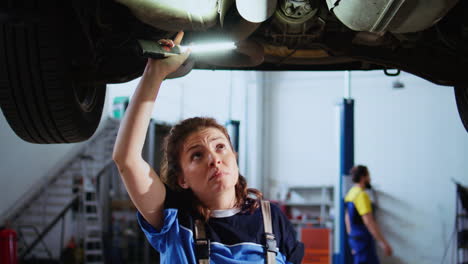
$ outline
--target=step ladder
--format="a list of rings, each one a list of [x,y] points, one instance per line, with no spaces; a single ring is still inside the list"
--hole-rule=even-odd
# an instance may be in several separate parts
[[[103,238],[102,206],[99,200],[97,185],[100,175],[112,162],[112,153],[118,127],[113,126],[110,133],[104,133],[108,137],[102,137],[96,140],[85,149],[80,157],[83,184],[82,185],[80,215],[81,217],[80,226],[84,227],[82,234],[84,254],[84,262],[87,264],[100,264],[105,262]]]
[[[97,195],[98,195],[96,187],[96,174],[100,172],[95,171],[96,168],[90,166],[89,162],[82,162],[83,178],[83,190],[81,193],[82,197],[81,199],[82,203],[81,214],[83,219],[84,233],[83,242],[84,240],[84,257],[85,263],[93,263],[97,264],[104,263],[103,244],[102,236],[103,234],[103,227],[100,204]],[[81,159],[93,159],[93,156],[82,156]]]

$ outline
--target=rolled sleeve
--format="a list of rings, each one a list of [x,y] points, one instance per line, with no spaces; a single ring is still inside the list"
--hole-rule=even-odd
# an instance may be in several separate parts
[[[170,241],[174,242],[174,239],[178,239],[179,227],[177,219],[178,209],[165,209],[164,212],[163,226],[160,231],[155,228],[144,219],[140,212],[137,212],[137,216],[138,222],[140,226],[146,237],[152,246],[159,252],[166,252],[168,243]]]
[[[363,191],[364,192],[359,193],[357,197],[355,198],[354,203],[359,215],[363,216],[364,215],[372,212],[372,208],[370,199],[367,193]]]

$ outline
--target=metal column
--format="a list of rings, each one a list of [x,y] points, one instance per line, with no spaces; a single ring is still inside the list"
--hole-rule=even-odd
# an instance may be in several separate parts
[[[350,80],[350,72],[345,72],[345,97],[340,105],[340,151],[339,149],[340,155],[339,177],[337,189],[335,194],[337,209],[337,214],[335,220],[335,229],[336,235],[334,236],[338,243],[335,243],[335,251],[333,257],[333,264],[340,264],[351,263],[352,260],[349,247],[347,242],[347,238],[344,217],[345,213],[344,198],[352,183],[349,174],[350,169],[354,166],[354,101],[351,97]]]
[[[240,137],[239,139],[240,129],[240,121],[236,120],[229,120],[226,124],[226,128],[231,139],[231,142],[235,152],[238,153],[239,153],[239,145]]]
[[[348,174],[354,163],[354,100],[345,98],[340,106],[340,168],[339,179],[337,188],[337,192],[335,196],[337,200],[335,204],[338,206],[336,211],[337,215],[335,219],[335,232],[337,232],[335,238],[339,242],[334,244],[339,246],[335,249],[335,253],[333,257],[333,264],[340,264],[351,263],[351,257],[348,246],[344,218],[344,197],[351,184],[350,178]]]

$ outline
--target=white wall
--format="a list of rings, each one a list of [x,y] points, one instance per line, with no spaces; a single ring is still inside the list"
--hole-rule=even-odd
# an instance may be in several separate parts
[[[438,86],[406,73],[397,78],[405,84],[405,89],[392,90],[392,83],[396,78],[386,77],[381,71],[351,73],[352,96],[355,100],[355,162],[368,165],[376,191],[378,204],[377,218],[395,251],[394,258],[383,258],[383,263],[441,263],[443,254],[453,230],[455,207],[455,188],[452,178],[468,186],[468,136],[459,119],[453,95],[453,88]],[[271,135],[271,143],[269,157],[273,195],[290,185],[334,185],[338,176],[338,124],[336,116],[336,102],[340,101],[344,93],[344,72],[284,72],[280,73],[267,73],[266,85],[270,87],[270,108],[273,114],[267,126]],[[443,263],[454,263],[449,255]]]
[[[239,119],[243,117],[244,102],[245,94],[244,77],[246,73],[242,72],[226,71],[193,70],[189,75],[176,79],[165,80],[162,84],[155,106],[153,113],[154,120],[174,123],[186,118],[196,116],[208,116],[216,118],[218,121],[223,122],[229,119]],[[112,101],[114,97],[121,96],[132,96],[139,82],[139,78],[128,83],[108,85],[107,101]],[[108,109],[110,115],[112,109],[110,106]],[[231,84],[237,87],[231,87]]]
[[[338,167],[338,158],[336,154],[336,136],[335,125],[336,121],[334,108],[342,92],[342,73],[309,73],[300,72],[296,73],[268,73],[264,85],[269,88],[270,98],[269,104],[271,113],[270,124],[266,124],[271,137],[269,155],[267,159],[271,161],[271,176],[273,183],[279,186],[312,184],[317,185],[333,185],[334,179],[329,175],[335,175]],[[317,177],[311,178],[311,174]]]

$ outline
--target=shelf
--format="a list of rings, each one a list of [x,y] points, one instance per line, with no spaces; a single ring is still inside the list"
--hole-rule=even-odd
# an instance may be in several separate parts
[[[333,200],[334,186],[293,186],[288,188],[287,197],[283,204],[290,212],[292,219],[290,219],[291,223],[297,228],[305,227],[309,226],[324,227],[330,228],[332,225],[332,219],[330,216],[330,212],[334,205]]]

